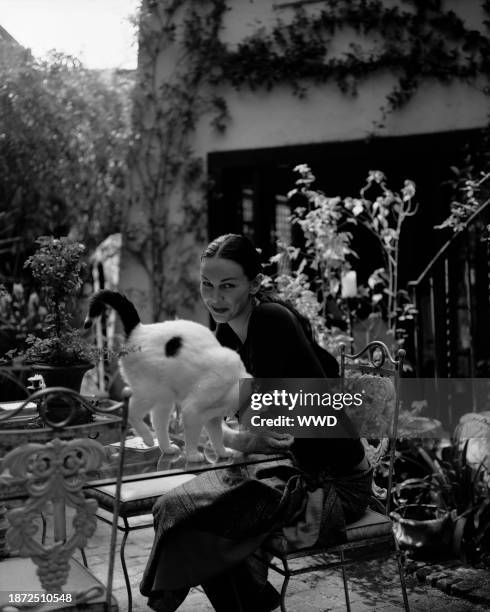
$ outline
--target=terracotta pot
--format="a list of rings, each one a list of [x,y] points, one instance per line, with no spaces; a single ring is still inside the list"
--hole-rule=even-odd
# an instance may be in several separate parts
[[[403,547],[418,550],[422,549],[429,550],[439,548],[446,542],[447,528],[450,517],[450,512],[432,505],[412,504],[401,507],[389,514],[393,520],[394,531],[399,544]]]

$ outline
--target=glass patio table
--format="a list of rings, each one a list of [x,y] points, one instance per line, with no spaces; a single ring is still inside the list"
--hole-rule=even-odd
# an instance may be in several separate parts
[[[238,453],[232,458],[217,458],[213,449],[207,446],[199,447],[204,456],[203,460],[199,462],[188,462],[185,456],[183,439],[172,435],[172,441],[181,447],[181,452],[173,455],[163,455],[158,446],[146,447],[139,437],[130,436],[126,442],[124,465],[124,482],[129,482],[137,480],[145,480],[166,475],[175,475],[191,473],[197,474],[205,471],[223,469],[228,467],[260,463],[277,459],[281,455],[245,455]],[[113,473],[102,474],[97,486],[113,479]],[[118,452],[119,443],[114,443],[110,445],[114,453]],[[91,486],[95,486],[92,481]]]
[[[202,462],[187,462],[185,457],[183,436],[178,434],[172,436],[172,441],[182,449],[179,453],[171,455],[162,455],[159,446],[147,447],[140,437],[129,434],[125,442],[123,476],[124,482],[129,482],[189,473],[196,474],[203,471],[222,469],[227,467],[264,462],[277,459],[279,455],[244,455],[238,452],[232,458],[218,459],[212,448],[203,443],[200,448],[204,456]],[[105,446],[111,458],[110,463],[100,470],[89,475],[91,481],[86,485],[91,487],[107,485],[115,481],[117,473],[119,452],[118,419],[110,415],[96,414],[91,422],[81,425],[76,425],[76,435],[95,439]],[[45,442],[57,435],[56,430],[41,426],[40,421],[35,404],[26,404],[21,412],[4,421],[0,421],[0,458],[17,446],[26,442]],[[14,412],[23,402],[0,402],[0,415],[6,415],[9,411]],[[102,409],[117,402],[106,399],[85,398],[97,403]],[[69,436],[69,427],[61,433],[62,437]],[[20,490],[15,492],[16,496],[23,494]],[[3,486],[0,478],[0,493]]]

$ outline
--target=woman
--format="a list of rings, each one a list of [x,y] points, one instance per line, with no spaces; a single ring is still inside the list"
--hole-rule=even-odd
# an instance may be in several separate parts
[[[292,550],[316,544],[320,545],[343,541],[346,522],[354,521],[364,513],[370,495],[372,474],[364,454],[362,443],[355,435],[336,439],[292,439],[290,435],[271,432],[258,435],[249,431],[237,431],[224,424],[225,444],[241,452],[271,454],[290,450],[291,458],[243,467],[239,466],[205,473],[160,498],[154,509],[156,538],[141,586],[141,592],[149,597],[149,606],[165,612],[177,609],[192,585],[201,584],[217,612],[265,612],[279,605],[278,594],[267,581],[267,556],[252,555],[271,534],[279,534],[286,546]],[[211,242],[204,252],[201,261],[201,295],[206,307],[217,324],[216,336],[222,344],[238,351],[248,371],[256,378],[332,378],[338,376],[338,366],[335,359],[315,343],[308,322],[291,306],[273,298],[261,289],[261,265],[259,255],[249,240],[243,236],[228,233]],[[353,427],[346,417],[342,425],[348,429]]]

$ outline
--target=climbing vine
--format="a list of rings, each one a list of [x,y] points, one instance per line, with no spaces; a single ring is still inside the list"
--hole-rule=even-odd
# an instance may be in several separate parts
[[[283,9],[290,8],[294,11],[292,19],[284,20],[279,17],[274,27],[268,31],[259,29],[233,49],[216,41],[220,70],[213,72],[214,83],[227,82],[238,88],[247,86],[254,90],[263,87],[269,89],[281,83],[289,83],[296,95],[305,96],[309,85],[328,82],[335,82],[345,94],[356,95],[359,83],[380,71],[387,70],[395,76],[396,82],[388,95],[382,114],[398,109],[409,101],[425,79],[432,78],[444,83],[456,80],[469,80],[481,75],[490,76],[490,38],[479,31],[466,26],[464,20],[451,10],[444,10],[442,0],[405,0],[402,6],[388,6],[381,0],[325,0],[314,4],[322,7],[313,14],[308,14],[306,5],[300,2],[283,3]],[[356,42],[351,42],[347,50],[341,54],[334,51],[335,34],[350,30],[356,33]],[[487,19],[482,22],[489,29],[490,4],[487,0],[481,3]],[[363,44],[358,43],[360,34],[370,41]],[[487,82],[486,93],[490,92]]]
[[[226,7],[224,0],[214,1],[201,10],[182,0],[165,3],[149,1],[140,14],[140,62],[134,114],[135,142],[131,162],[133,173],[131,192],[133,209],[146,211],[140,220],[130,214],[126,234],[126,245],[151,279],[151,296],[152,316],[154,320],[174,316],[184,307],[192,307],[197,298],[197,285],[195,274],[199,245],[204,242],[206,231],[205,183],[202,159],[193,152],[190,138],[201,115],[213,107],[213,99],[202,95],[202,88],[213,65],[213,49],[221,24],[221,16]],[[172,72],[163,82],[159,78],[159,60],[164,52],[174,52],[178,53]],[[185,40],[192,39],[192,52],[176,45],[177,21],[182,29],[181,37]]]
[[[371,76],[388,71],[395,81],[381,110],[379,126],[387,115],[406,104],[428,77],[446,84],[456,80],[478,83],[477,77],[484,77],[483,91],[490,94],[490,38],[469,26],[454,11],[446,9],[442,0],[402,0],[399,5],[386,4],[381,0],[326,0],[315,2],[286,2],[276,5],[277,19],[269,29],[259,26],[256,31],[235,45],[224,42],[220,36],[226,12],[232,5],[226,0],[210,0],[198,3],[187,0],[145,0],[140,15],[140,65],[134,116],[136,135],[132,161],[133,172],[132,197],[133,208],[146,210],[146,217],[141,220],[133,216],[126,230],[126,244],[151,278],[152,317],[172,316],[183,306],[191,306],[197,299],[195,273],[199,245],[204,241],[206,232],[205,198],[206,186],[203,160],[193,151],[193,133],[205,115],[217,131],[224,131],[231,118],[220,87],[230,85],[235,88],[270,89],[280,84],[290,84],[293,94],[302,97],[308,95],[308,87],[327,82],[336,83],[343,93],[354,97],[360,84]],[[342,53],[336,48],[335,38],[338,33],[352,34],[353,41]],[[483,0],[481,5],[485,19],[482,25],[490,30],[490,0]],[[173,66],[163,79],[160,75],[163,56],[173,58]],[[179,245],[178,258],[174,246]]]

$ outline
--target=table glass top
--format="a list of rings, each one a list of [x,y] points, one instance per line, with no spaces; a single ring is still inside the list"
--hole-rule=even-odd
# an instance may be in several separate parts
[[[123,476],[129,480],[151,478],[155,475],[193,473],[270,460],[272,456],[235,454],[230,458],[218,458],[208,442],[203,430],[200,447],[203,457],[201,462],[188,462],[185,453],[185,446],[182,433],[175,433],[171,436],[174,443],[181,449],[176,454],[162,454],[155,438],[153,447],[148,447],[130,428],[126,439]],[[17,447],[28,442],[47,442],[55,437],[55,431],[43,427],[35,405],[30,402],[18,413],[4,421],[0,421],[0,460],[7,453]],[[107,448],[111,461],[95,473],[90,474],[90,480],[98,483],[113,481],[117,475],[119,451],[119,422],[112,416],[105,416],[96,415],[92,422],[78,427],[76,437],[85,437],[97,440]],[[15,412],[22,402],[0,402],[0,417]],[[2,485],[0,477],[0,489]]]

